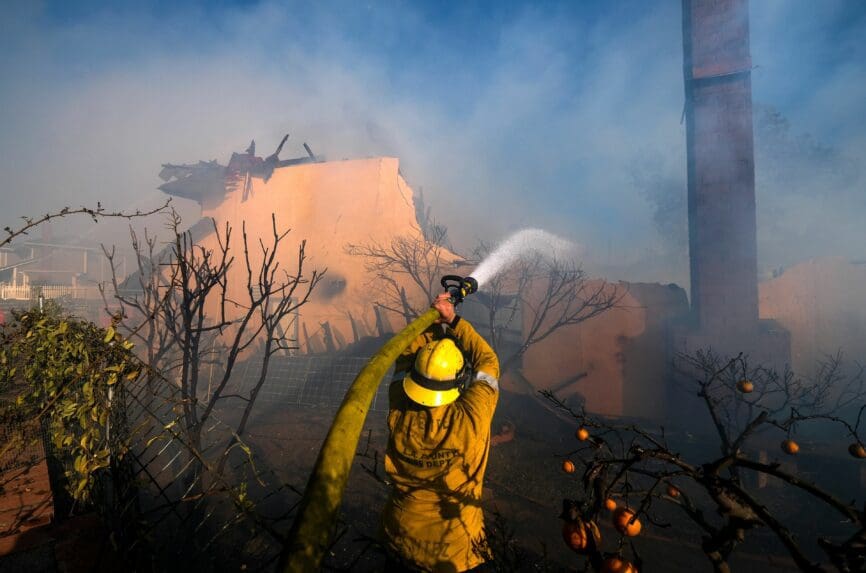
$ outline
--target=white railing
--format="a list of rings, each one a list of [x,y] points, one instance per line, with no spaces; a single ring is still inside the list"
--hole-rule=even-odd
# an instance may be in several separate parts
[[[4,284],[0,284],[0,299],[7,300],[11,299],[16,300],[30,300],[30,286],[21,286]]]
[[[86,287],[76,287],[64,285],[43,285],[39,286],[23,285],[15,285],[4,283],[0,283],[0,299],[5,300],[32,300],[37,298],[40,294],[47,299],[66,297],[77,299],[100,299],[100,294],[98,288],[90,286]]]

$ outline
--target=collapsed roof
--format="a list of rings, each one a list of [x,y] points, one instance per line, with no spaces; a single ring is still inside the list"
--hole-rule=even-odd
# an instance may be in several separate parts
[[[325,161],[315,155],[307,144],[302,143],[307,155],[287,160],[279,160],[279,154],[290,135],[286,134],[274,153],[264,158],[255,155],[255,141],[242,153],[233,153],[227,166],[222,165],[215,160],[203,161],[193,164],[163,164],[159,177],[165,182],[157,188],[170,195],[196,201],[202,204],[222,201],[226,193],[242,185],[248,193],[252,177],[267,182],[276,168]]]

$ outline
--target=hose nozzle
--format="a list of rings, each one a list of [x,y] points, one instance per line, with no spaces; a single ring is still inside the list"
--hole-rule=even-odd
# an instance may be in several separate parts
[[[478,291],[478,282],[472,277],[461,277],[457,275],[447,275],[442,277],[441,284],[446,291],[451,295],[451,302],[456,305],[462,303],[465,297]]]

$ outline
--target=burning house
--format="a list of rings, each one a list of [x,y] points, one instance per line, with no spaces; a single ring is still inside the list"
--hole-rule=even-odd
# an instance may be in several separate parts
[[[299,343],[301,353],[337,352],[364,338],[380,336],[391,332],[403,316],[376,304],[377,277],[368,267],[369,261],[348,252],[348,244],[388,246],[400,238],[409,237],[424,241],[423,232],[418,223],[413,191],[400,173],[398,159],[386,157],[337,161],[328,161],[316,156],[305,143],[306,157],[278,160],[285,137],[276,152],[267,158],[256,157],[254,143],[242,154],[234,153],[226,167],[210,161],[192,165],[165,165],[160,176],[167,182],[159,188],[167,193],[197,201],[201,206],[204,220],[213,219],[219,228],[230,225],[238,237],[244,225],[251,245],[272,233],[272,213],[278,229],[291,231],[279,255],[282,268],[295,268],[299,242],[306,241],[307,269],[327,270],[324,279],[315,290],[312,298],[283,330]],[[228,295],[246,288],[247,277],[240,265],[229,273]],[[205,249],[217,246],[212,224],[200,224],[196,239]],[[423,304],[408,278],[396,277],[404,287],[408,303]],[[443,251],[444,260],[456,261],[456,255]]]
[[[829,318],[830,311],[803,312],[802,296],[816,302],[805,307],[836,308],[836,299],[822,297],[818,277],[802,280],[816,264],[760,285],[759,296],[748,8],[746,0],[683,0],[683,21],[687,191],[689,223],[690,293],[677,285],[640,283],[612,285],[623,293],[618,307],[579,324],[568,325],[525,351],[520,368],[502,382],[506,388],[527,393],[548,388],[596,413],[661,419],[682,410],[681,393],[671,388],[671,362],[678,353],[710,348],[723,356],[747,352],[752,363],[784,369],[793,359],[799,372],[810,368],[823,350],[815,346],[816,325],[830,333],[839,322]],[[280,229],[291,229],[293,241],[307,240],[310,267],[328,270],[324,285],[288,328],[304,353],[338,352],[365,337],[383,336],[405,321],[405,316],[376,304],[376,276],[362,258],[347,253],[348,244],[388,245],[402,235],[424,240],[416,206],[416,195],[401,174],[396,157],[327,161],[304,144],[306,155],[285,161],[278,158],[286,139],[271,156],[257,157],[254,143],[243,153],[234,153],[226,166],[213,161],[187,165],[165,165],[161,174],[164,192],[199,202],[203,217],[238,228],[245,222],[253,240],[269,231],[272,212]],[[859,266],[836,270],[848,286],[860,284]],[[485,312],[469,301],[463,310],[482,321]],[[214,245],[206,225],[198,225],[204,246]],[[449,264],[461,262],[451,253],[445,254]],[[419,297],[406,282],[407,297]],[[243,287],[238,275],[232,288]],[[859,292],[855,285],[844,291]]]

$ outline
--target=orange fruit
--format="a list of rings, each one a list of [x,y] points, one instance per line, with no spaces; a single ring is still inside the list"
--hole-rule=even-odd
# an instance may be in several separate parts
[[[601,535],[599,530],[595,523],[591,521],[587,522],[579,519],[576,521],[568,521],[564,522],[562,529],[563,538],[566,544],[573,550],[579,553],[585,552],[589,547],[589,539],[591,535],[594,540],[596,548],[601,542]]]
[[[790,455],[796,455],[800,448],[798,444],[792,439],[787,439],[781,443],[781,449],[786,453]]]
[[[862,444],[858,442],[859,443],[853,443],[848,447],[848,451],[851,456],[861,459],[866,458],[866,449]]]
[[[637,568],[629,562],[618,557],[607,557],[602,564],[600,571],[602,573],[638,573]]]
[[[565,473],[574,473],[576,468],[575,469],[575,464],[570,460],[567,459],[562,462],[562,468]]]
[[[604,503],[604,507],[608,510],[610,511],[614,511],[617,507],[617,505],[616,501],[612,498],[607,498]]]
[[[575,435],[579,441],[586,441],[590,436],[589,432],[586,428],[582,427],[576,431]]]
[[[668,483],[667,490],[667,495],[670,497],[675,498],[679,497],[680,493],[679,489],[674,486],[675,485],[669,484]]]
[[[636,536],[640,533],[642,526],[640,520],[636,518],[632,519],[635,515],[633,511],[625,507],[618,507],[613,514],[613,526],[622,534],[629,537]]]
[[[753,392],[754,388],[754,384],[750,380],[746,379],[743,379],[738,382],[736,386],[739,391],[743,393],[749,393]]]

